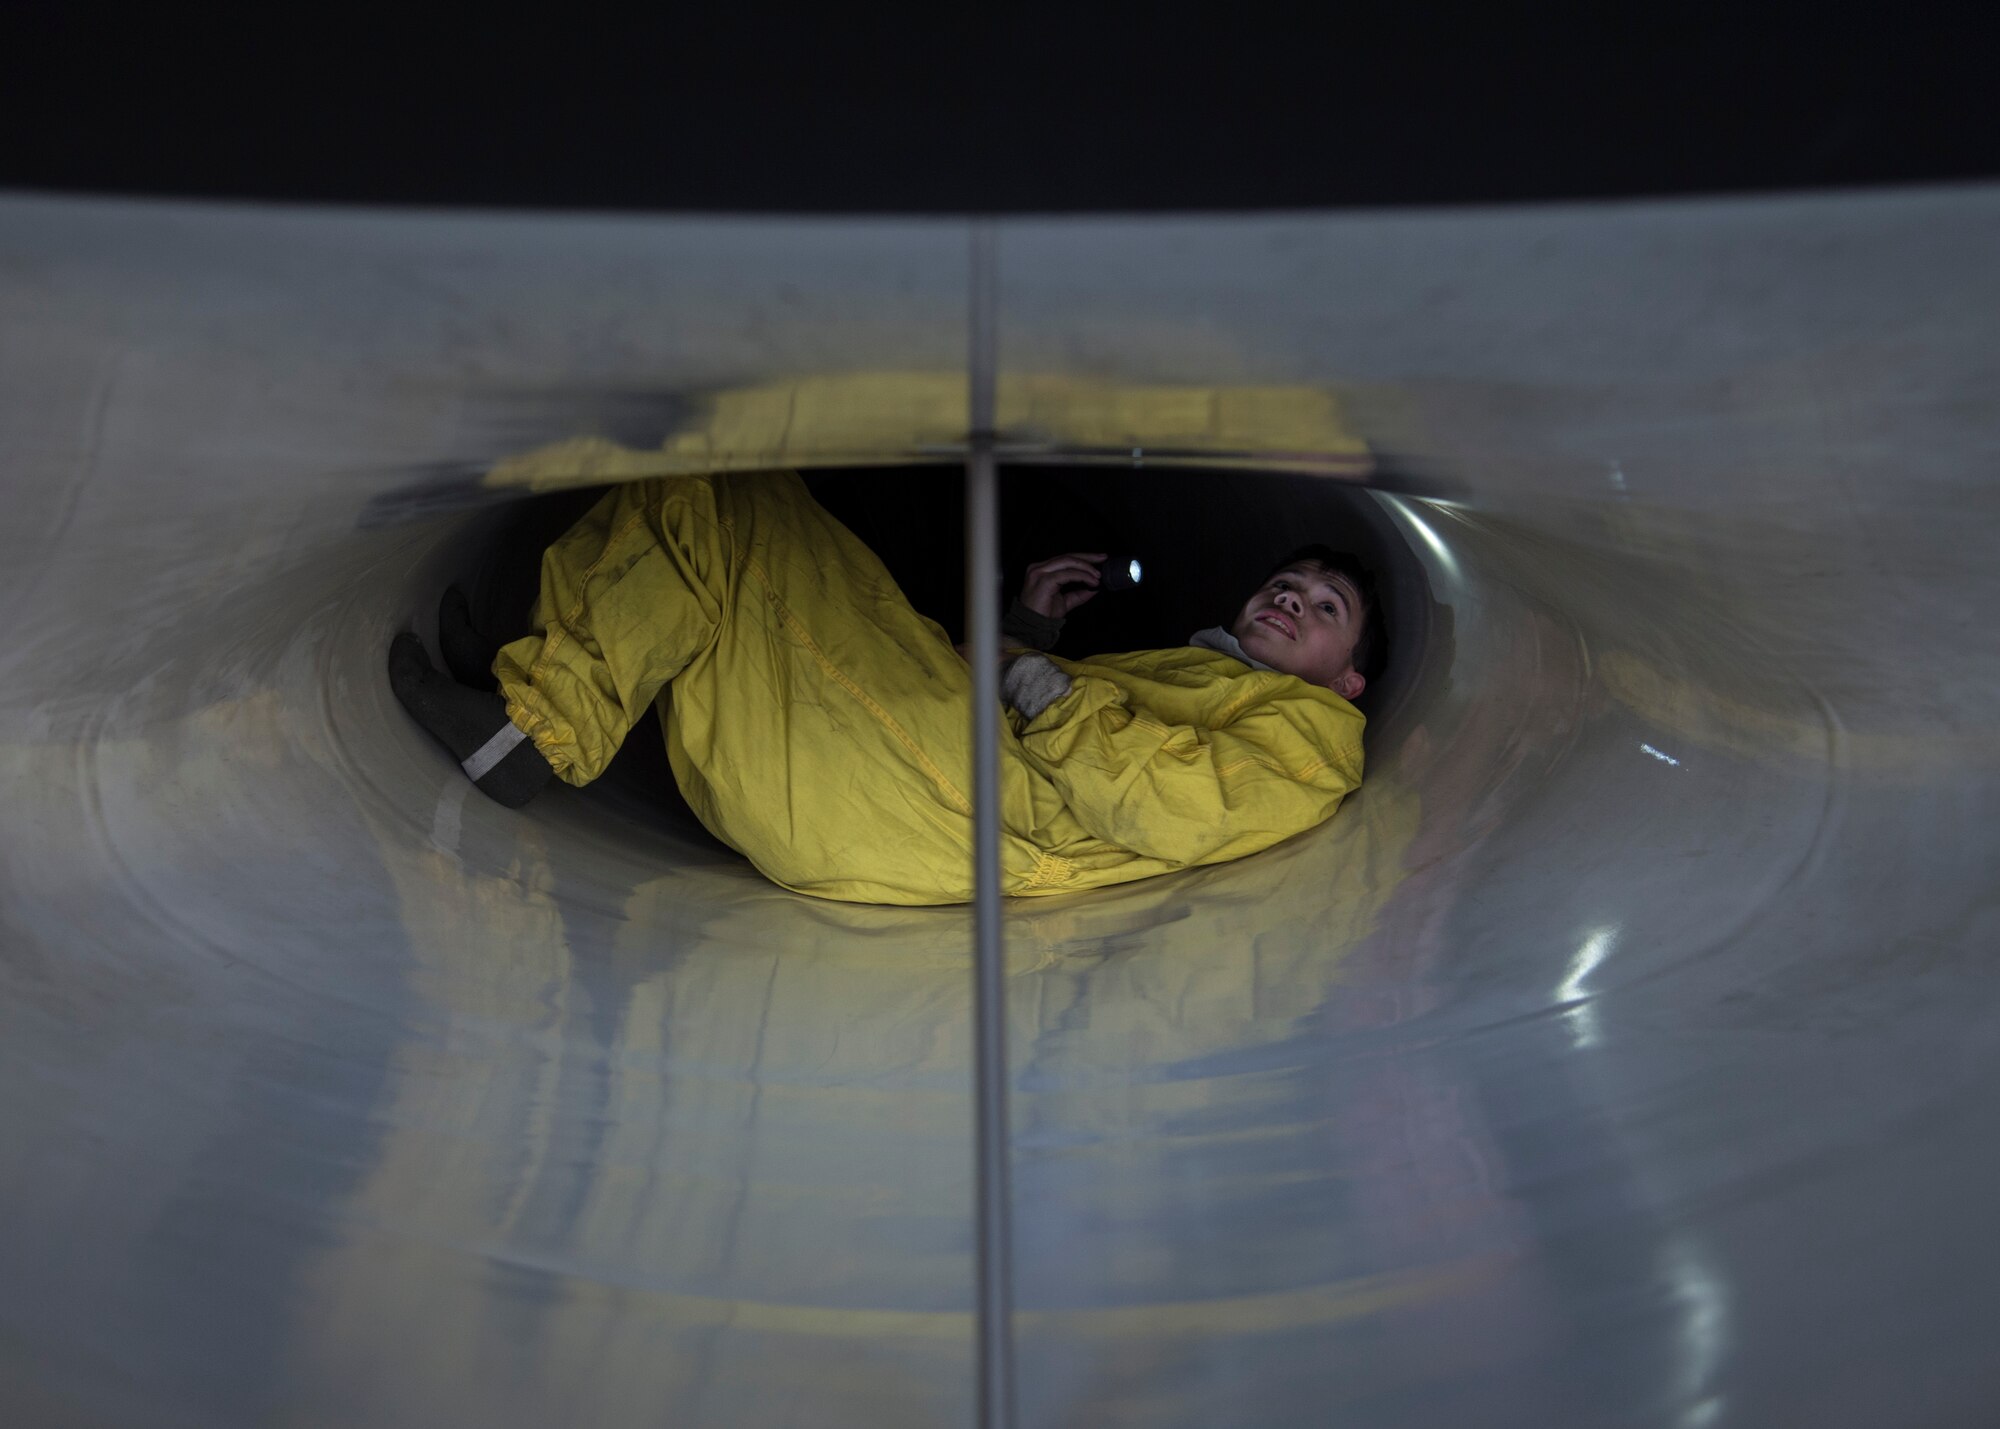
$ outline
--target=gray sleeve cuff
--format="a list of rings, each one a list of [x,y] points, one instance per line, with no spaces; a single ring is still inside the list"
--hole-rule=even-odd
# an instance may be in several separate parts
[[[1030,653],[1017,656],[1006,664],[1002,676],[1002,695],[1006,704],[1031,720],[1070,691],[1071,678],[1044,655]]]
[[[1002,637],[1007,643],[1039,650],[1052,649],[1059,639],[1064,623],[1062,618],[1043,615],[1029,608],[1017,597],[1002,622]]]

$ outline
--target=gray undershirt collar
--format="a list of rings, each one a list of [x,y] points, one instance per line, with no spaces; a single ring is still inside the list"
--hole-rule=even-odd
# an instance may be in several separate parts
[[[1275,672],[1274,668],[1249,656],[1233,635],[1225,627],[1215,626],[1195,632],[1186,642],[1190,645],[1210,649],[1227,655],[1259,670]]]

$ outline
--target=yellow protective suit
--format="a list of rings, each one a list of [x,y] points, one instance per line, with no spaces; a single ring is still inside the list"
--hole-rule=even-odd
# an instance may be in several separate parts
[[[503,648],[494,665],[512,717],[568,783],[583,785],[602,773],[629,730],[656,701],[677,783],[702,822],[779,885],[855,903],[936,904],[971,898],[971,673],[940,626],[914,611],[878,558],[812,499],[793,473],[668,477],[617,486],[545,554],[534,633]],[[1361,714],[1331,691],[1188,646],[1057,663],[1073,677],[1070,691],[1030,722],[1013,713],[1002,733],[1002,875],[1007,893],[1052,895],[1248,855],[1324,821],[1362,777]]]

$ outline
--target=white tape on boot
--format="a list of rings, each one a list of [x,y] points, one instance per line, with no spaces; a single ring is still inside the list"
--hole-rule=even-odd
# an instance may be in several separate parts
[[[490,771],[527,737],[525,732],[509,720],[473,754],[461,762],[461,766],[468,778],[476,782]]]

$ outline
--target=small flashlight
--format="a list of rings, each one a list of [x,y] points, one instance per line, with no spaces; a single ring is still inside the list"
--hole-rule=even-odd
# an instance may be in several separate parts
[[[1104,591],[1129,590],[1139,585],[1142,579],[1142,564],[1136,557],[1112,556],[1098,564],[1101,574],[1098,590]]]

